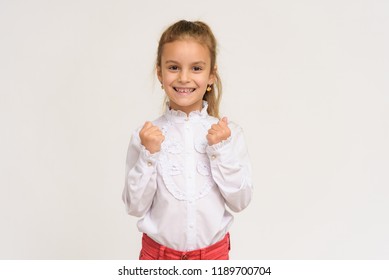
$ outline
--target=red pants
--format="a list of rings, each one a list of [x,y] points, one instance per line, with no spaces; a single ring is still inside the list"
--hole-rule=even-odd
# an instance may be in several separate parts
[[[139,258],[141,260],[228,260],[229,258],[230,242],[229,233],[227,233],[224,238],[220,241],[208,247],[196,250],[190,251],[178,251],[164,246],[156,242],[149,237],[145,234],[143,234],[142,241],[142,247]]]

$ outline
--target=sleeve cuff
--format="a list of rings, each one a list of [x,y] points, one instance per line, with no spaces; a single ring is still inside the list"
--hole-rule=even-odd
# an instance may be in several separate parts
[[[143,170],[154,170],[156,166],[158,159],[160,153],[159,152],[151,154],[142,144],[140,144],[140,148],[141,148],[140,152],[139,161],[142,167],[146,169]]]
[[[231,142],[232,142],[232,136],[229,137],[229,138],[211,146],[206,147],[206,151],[210,160],[213,161],[217,160],[221,161],[225,161],[231,159],[229,158],[233,158],[233,146]]]

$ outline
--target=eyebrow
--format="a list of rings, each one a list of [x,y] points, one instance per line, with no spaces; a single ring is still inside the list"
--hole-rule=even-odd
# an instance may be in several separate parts
[[[164,63],[167,64],[171,63],[176,64],[180,64],[179,62],[172,60],[168,60]],[[193,65],[197,65],[199,64],[206,65],[206,63],[202,61],[198,61],[191,64]]]

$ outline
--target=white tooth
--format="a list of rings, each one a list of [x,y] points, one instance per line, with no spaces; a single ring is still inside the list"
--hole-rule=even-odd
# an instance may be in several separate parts
[[[192,89],[188,88],[181,88],[177,89],[178,92],[183,93],[188,93],[192,92]]]

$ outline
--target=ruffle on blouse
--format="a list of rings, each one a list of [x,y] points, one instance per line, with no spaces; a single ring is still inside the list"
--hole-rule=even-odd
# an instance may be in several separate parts
[[[175,132],[169,132],[174,125],[173,123],[185,122],[188,118],[185,112],[175,110],[167,109],[165,115],[167,122],[162,125],[161,130],[165,136],[165,140],[162,144],[159,159],[159,166],[162,178],[169,193],[178,200],[189,201],[195,201],[207,195],[216,184],[211,175],[211,169],[208,157],[206,154],[206,149],[208,145],[204,134],[196,135],[193,142],[196,161],[195,171],[201,184],[197,189],[194,196],[192,192],[189,196],[187,190],[182,185],[185,181],[185,177],[183,176],[184,164],[182,155],[184,154],[184,147],[179,135],[175,135]],[[195,111],[190,113],[189,118],[191,120],[200,120],[205,134],[212,124],[212,121],[206,117],[208,117],[207,109],[208,105],[206,101],[203,101],[203,109],[200,111]],[[178,186],[177,181],[182,180]]]
[[[197,169],[198,173],[203,176],[205,180],[199,190],[193,195],[189,195],[185,190],[180,188],[175,181],[174,176],[181,175],[184,167],[176,162],[174,164],[170,161],[166,154],[160,156],[160,162],[159,166],[161,170],[161,175],[167,189],[172,196],[179,200],[186,201],[194,201],[199,199],[207,195],[211,190],[214,185],[215,187],[215,182],[211,179],[210,166],[204,163],[197,163]]]
[[[232,141],[232,137],[231,136],[229,137],[225,140],[222,140],[222,141],[211,146],[210,145],[210,149],[217,150],[218,150],[227,145]]]
[[[168,121],[177,122],[183,122],[189,120],[187,119],[194,120],[199,120],[207,117],[208,115],[207,111],[208,105],[207,101],[203,101],[203,107],[200,112],[199,110],[193,111],[189,114],[189,117],[185,112],[178,110],[170,109],[169,102],[165,103],[167,108],[164,115],[167,119]]]

